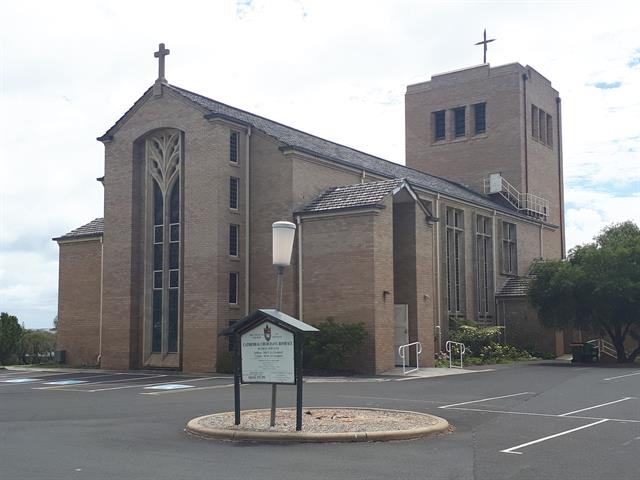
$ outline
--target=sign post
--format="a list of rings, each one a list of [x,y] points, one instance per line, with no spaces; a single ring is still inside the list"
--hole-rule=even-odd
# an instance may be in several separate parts
[[[240,384],[272,384],[296,385],[296,430],[300,431],[302,427],[303,365],[303,345],[305,332],[318,332],[316,328],[274,309],[261,309],[255,311],[244,319],[225,330],[220,335],[234,335],[234,390],[235,424],[239,426],[241,413],[240,402]]]

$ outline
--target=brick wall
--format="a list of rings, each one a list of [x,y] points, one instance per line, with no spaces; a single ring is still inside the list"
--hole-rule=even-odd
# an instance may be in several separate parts
[[[99,237],[80,241],[65,242],[59,243],[59,284],[57,350],[66,350],[66,365],[73,367],[98,365],[99,345],[100,302],[102,243]]]

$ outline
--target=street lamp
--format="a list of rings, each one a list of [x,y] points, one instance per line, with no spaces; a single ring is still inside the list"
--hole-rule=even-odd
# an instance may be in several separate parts
[[[276,310],[282,311],[283,283],[284,268],[290,265],[291,259],[291,255],[294,241],[296,228],[296,224],[286,221],[277,221],[272,224],[272,250],[273,264],[277,270],[277,303]],[[277,385],[274,383],[272,387],[270,426],[275,426],[276,401],[277,391]]]

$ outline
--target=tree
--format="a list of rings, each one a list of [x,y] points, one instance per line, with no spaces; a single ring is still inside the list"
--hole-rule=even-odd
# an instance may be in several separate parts
[[[25,363],[27,358],[29,358],[31,363],[39,363],[42,356],[43,357],[48,357],[54,351],[56,338],[55,334],[47,331],[33,330],[26,330],[22,336],[21,349],[21,354]]]
[[[591,243],[576,247],[570,251],[568,260],[543,263],[539,268],[529,290],[529,298],[543,324],[550,327],[570,327],[593,330],[610,338],[616,350],[618,362],[633,362],[640,353],[640,229],[631,221],[606,227]],[[625,341],[629,336],[638,343],[628,355],[624,347]]]
[[[23,331],[18,321],[17,317],[4,312],[0,313],[0,365],[9,363],[18,351],[23,333]]]

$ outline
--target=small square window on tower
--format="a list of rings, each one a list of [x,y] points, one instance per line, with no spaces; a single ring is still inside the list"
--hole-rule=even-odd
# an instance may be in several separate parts
[[[475,135],[487,132],[486,131],[486,103],[481,103],[473,105],[474,115],[474,125]]]
[[[230,131],[230,141],[229,162],[237,164],[239,161],[239,133],[235,131]]]
[[[445,121],[445,111],[438,111],[433,113],[434,137],[434,141],[444,140],[446,138]]]
[[[465,117],[466,111],[466,107],[458,107],[453,110],[454,114],[454,134],[455,138],[465,136],[466,132]]]

